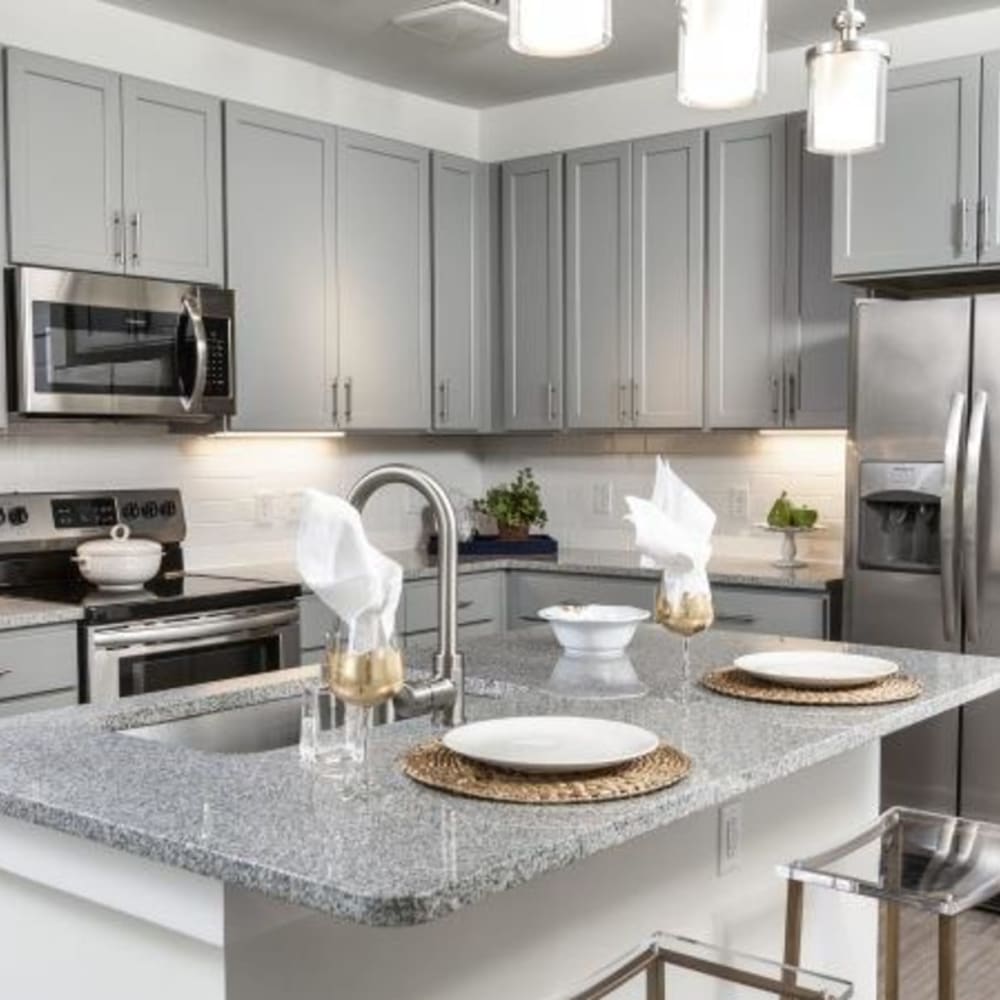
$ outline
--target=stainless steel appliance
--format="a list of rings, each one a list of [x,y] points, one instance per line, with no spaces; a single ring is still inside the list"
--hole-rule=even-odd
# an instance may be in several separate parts
[[[844,625],[849,639],[859,642],[1000,656],[1000,482],[994,485],[1000,462],[1000,295],[911,301],[864,300],[857,303],[853,331],[853,387],[848,454],[848,510]],[[1000,821],[1000,697],[990,697],[936,721],[913,728],[883,743],[883,798],[886,802]]]
[[[234,301],[231,291],[138,278],[24,267],[8,270],[12,359],[8,365],[12,408],[27,415],[160,418],[174,420],[202,420],[234,414]]]
[[[80,625],[81,689],[83,700],[106,704],[126,696],[298,666],[300,655],[298,584],[184,572],[182,544],[186,531],[181,495],[177,490],[134,490],[0,495],[0,592],[80,606],[83,618]],[[72,558],[78,543],[104,535],[119,521],[131,525],[134,535],[154,538],[165,547],[160,574],[140,590],[121,593],[102,592],[84,582]]]

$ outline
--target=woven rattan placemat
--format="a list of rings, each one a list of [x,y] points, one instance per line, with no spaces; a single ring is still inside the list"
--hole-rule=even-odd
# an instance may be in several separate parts
[[[813,706],[870,706],[911,700],[919,696],[923,689],[920,682],[904,674],[898,674],[876,683],[857,687],[837,689],[807,689],[780,685],[759,679],[735,667],[730,667],[709,672],[701,680],[702,685],[719,694],[744,699],[783,704]]]
[[[511,803],[534,804],[577,804],[618,800],[642,795],[667,788],[683,779],[691,769],[690,759],[678,750],[662,744],[657,750],[633,762],[598,772],[559,775],[527,774],[498,769],[466,759],[448,749],[436,739],[414,747],[402,759],[403,772],[419,783],[441,790],[468,797]]]

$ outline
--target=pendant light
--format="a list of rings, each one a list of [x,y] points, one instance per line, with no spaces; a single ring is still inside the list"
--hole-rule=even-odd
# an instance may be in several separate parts
[[[890,51],[888,44],[872,39],[858,37],[867,22],[866,15],[855,7],[855,0],[847,0],[847,7],[836,15],[832,24],[840,37],[833,41],[814,46],[806,53],[809,98],[806,146],[811,152],[832,155],[848,155],[876,150],[885,144],[887,79]]]
[[[681,103],[694,108],[715,109],[739,108],[752,104],[767,93],[767,0],[677,0],[679,20],[678,47],[678,98]]]
[[[512,49],[524,55],[552,58],[563,58],[593,54],[605,48],[612,42],[612,0],[509,0],[509,44]]]

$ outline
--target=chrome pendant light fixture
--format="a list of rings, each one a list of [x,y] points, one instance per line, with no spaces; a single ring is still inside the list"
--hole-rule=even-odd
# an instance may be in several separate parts
[[[762,98],[767,91],[767,0],[677,0],[679,23],[678,46],[678,98],[681,103],[694,108],[721,109],[745,107]]]
[[[832,24],[839,35],[837,40],[813,46],[806,53],[808,73],[808,122],[806,145],[811,152],[832,155],[851,155],[876,150],[885,144],[887,79],[891,52],[887,44],[873,39],[863,39],[859,36],[867,21],[866,15],[855,7],[855,0],[847,0],[847,6],[836,15]]]
[[[509,45],[515,51],[525,55],[550,58],[563,58],[593,54],[607,47],[612,42],[612,0],[509,0]]]

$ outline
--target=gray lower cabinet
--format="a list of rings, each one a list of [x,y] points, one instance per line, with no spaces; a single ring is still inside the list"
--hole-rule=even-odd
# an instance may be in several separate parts
[[[457,615],[459,640],[476,638],[501,633],[505,628],[505,574],[501,572],[461,573],[458,579],[458,600]],[[424,645],[436,643],[438,634],[438,587],[436,578],[411,581],[404,586],[402,631],[406,645]]]
[[[433,427],[439,431],[475,431],[489,423],[487,384],[483,371],[489,366],[489,165],[435,152],[432,156],[433,277]]]
[[[511,431],[554,430],[563,426],[563,343],[564,337],[563,156],[558,154],[507,162],[502,169],[502,267],[504,383],[504,428]]]
[[[10,49],[7,54],[7,91],[9,126],[9,203],[11,207],[11,259],[17,263],[216,283],[223,283],[221,104],[220,100],[33,53]]]
[[[339,305],[339,409],[341,425],[349,429],[379,431],[428,430],[431,425],[431,263],[429,153],[426,149],[357,132],[340,129],[338,140],[337,229]]]
[[[784,335],[786,120],[782,116],[721,127],[709,131],[708,345],[707,422],[712,428],[766,428],[782,425],[781,393]]]
[[[847,424],[848,383],[848,359],[852,302],[856,291],[832,280],[831,253],[833,158],[808,153],[805,148],[806,115],[789,117],[787,186],[788,198],[788,224],[786,286],[786,343],[784,367],[784,426],[791,428],[845,428]]]
[[[243,431],[314,431],[334,428],[333,387],[337,369],[336,258],[335,252],[336,128],[231,103],[226,107],[228,264],[228,283],[235,291],[239,312],[239,335],[237,339],[237,413],[230,426]]]
[[[125,224],[128,232],[126,270],[138,276],[217,284],[224,282],[222,186],[222,103],[213,97],[128,77],[122,79]]]
[[[0,631],[0,717],[77,703],[79,699],[79,681],[77,631],[75,623]]]
[[[887,140],[884,148],[874,153],[836,159],[835,172],[833,270],[840,277],[964,267],[977,264],[977,206],[979,201],[981,57],[973,56],[892,70],[887,101]],[[995,197],[996,173],[985,180]]]

